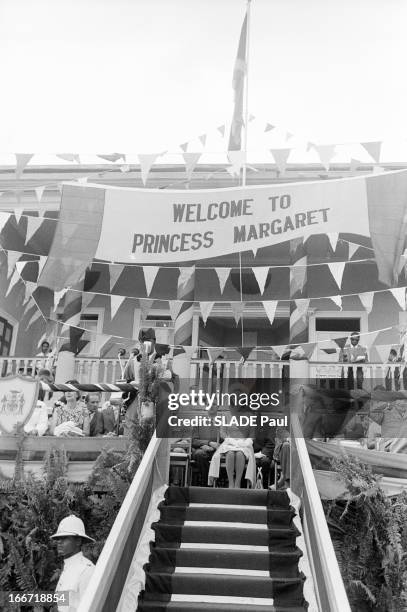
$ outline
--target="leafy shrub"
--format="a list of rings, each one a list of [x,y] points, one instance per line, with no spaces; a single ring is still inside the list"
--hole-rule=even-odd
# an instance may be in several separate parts
[[[67,479],[67,459],[64,451],[52,450],[44,460],[44,478],[23,475],[22,444],[16,458],[15,478],[11,481],[0,477],[0,592],[19,591],[54,591],[60,572],[61,562],[56,553],[56,547],[50,536],[55,533],[60,520],[70,514],[78,515],[85,522],[86,532],[96,541],[83,546],[84,555],[96,562],[154,430],[154,424],[135,421],[132,427],[127,453],[122,453],[112,450],[103,450],[96,461],[88,482],[84,484],[69,483]],[[0,609],[5,612],[19,610],[19,606],[8,607],[7,601],[0,601]],[[35,611],[43,610],[42,606],[36,606]]]
[[[401,612],[407,610],[407,496],[405,492],[393,498],[386,497],[380,486],[380,476],[373,474],[370,467],[361,463],[359,459],[351,456],[344,456],[331,460],[331,468],[340,475],[347,486],[350,496],[349,500],[336,500],[324,503],[325,510],[346,589],[353,609],[358,612],[365,610],[375,612]]]

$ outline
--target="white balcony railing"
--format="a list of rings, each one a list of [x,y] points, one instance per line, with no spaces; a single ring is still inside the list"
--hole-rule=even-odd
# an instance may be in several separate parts
[[[382,383],[388,390],[407,390],[407,371],[405,363],[385,363],[347,364],[327,362],[310,362],[308,371],[310,380],[325,385],[340,387],[344,380],[348,380],[351,369],[356,386],[358,378],[363,377],[363,387],[368,389]],[[207,358],[191,358],[190,379],[203,390],[222,391],[222,380],[234,378],[266,378],[283,379],[283,368],[289,368],[289,361],[264,361],[248,360],[243,364],[237,360],[219,360],[212,362]],[[108,359],[77,357],[75,361],[74,378],[83,383],[113,383],[121,378],[121,370],[119,360],[115,358]],[[5,376],[13,374],[31,375],[40,369],[47,366],[44,359],[35,357],[15,357],[0,357],[0,376]]]

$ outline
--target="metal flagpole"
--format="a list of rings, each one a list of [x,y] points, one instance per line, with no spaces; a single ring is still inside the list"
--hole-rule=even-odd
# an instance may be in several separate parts
[[[248,82],[249,54],[250,32],[250,16],[251,0],[247,0],[246,23],[246,43],[245,64],[246,80],[244,92],[244,144],[243,149],[244,155],[242,173],[242,187],[246,186],[246,174],[247,166],[246,162],[247,154],[248,130]],[[242,281],[242,270],[241,253],[239,253],[240,290],[241,303],[242,301],[243,292]],[[244,345],[244,314],[242,310],[241,317],[241,338],[242,348]]]

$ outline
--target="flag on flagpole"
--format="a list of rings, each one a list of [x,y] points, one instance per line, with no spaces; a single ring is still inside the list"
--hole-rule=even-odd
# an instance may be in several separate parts
[[[237,55],[234,68],[232,86],[234,93],[234,108],[230,132],[228,151],[240,150],[242,147],[241,133],[244,122],[243,118],[244,94],[245,79],[247,72],[246,47],[247,47],[247,12],[246,12],[241,31]]]

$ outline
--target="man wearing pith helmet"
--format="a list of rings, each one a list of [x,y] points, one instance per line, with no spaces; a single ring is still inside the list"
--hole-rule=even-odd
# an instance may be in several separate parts
[[[83,521],[75,515],[70,515],[61,520],[58,526],[57,532],[51,536],[56,542],[58,555],[63,557],[64,561],[63,568],[56,588],[56,592],[69,591],[69,606],[60,602],[57,609],[63,612],[76,612],[82,597],[93,573],[95,567],[93,563],[82,554],[82,546],[85,541],[94,541],[92,538],[86,535]]]

